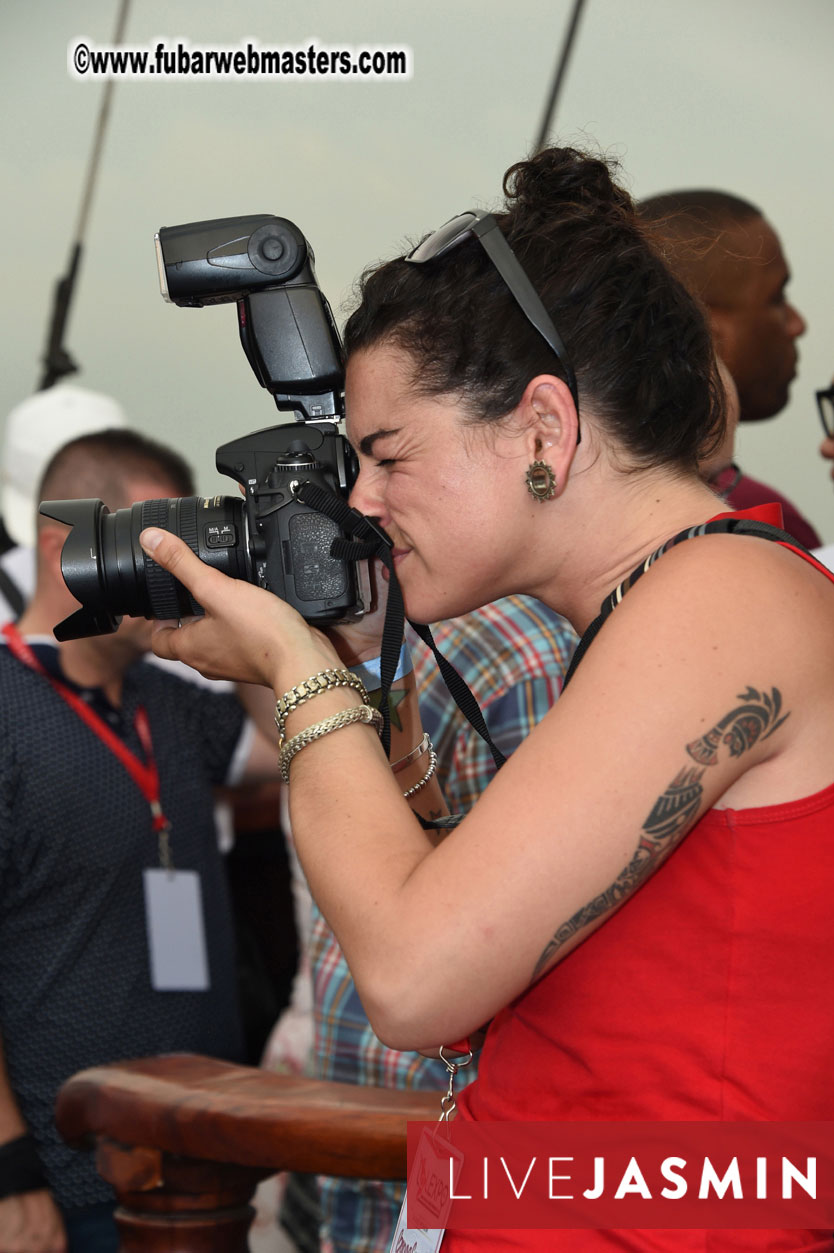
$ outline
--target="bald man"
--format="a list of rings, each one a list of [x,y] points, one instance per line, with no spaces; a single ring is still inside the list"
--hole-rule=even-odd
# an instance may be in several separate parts
[[[777,415],[787,404],[798,361],[797,341],[807,328],[803,317],[786,297],[791,274],[777,233],[755,205],[727,192],[703,189],[671,192],[646,199],[640,206],[641,217],[650,224],[669,267],[702,302],[708,315],[717,355],[726,363],[739,395],[740,421],[759,421]],[[806,547],[817,547],[821,541],[813,527],[784,495],[767,485],[757,482],[734,467],[726,482],[715,484],[734,509],[742,509],[773,500],[782,505],[786,529]]]

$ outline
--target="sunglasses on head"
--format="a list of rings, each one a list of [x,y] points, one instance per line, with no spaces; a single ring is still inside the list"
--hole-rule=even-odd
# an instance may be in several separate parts
[[[503,235],[493,214],[472,210],[454,217],[421,242],[405,259],[409,263],[420,264],[434,260],[446,254],[470,237],[477,238],[520,309],[560,362],[564,376],[578,412],[578,392],[575,374],[564,343],[531,282]],[[578,432],[577,444],[581,437]]]

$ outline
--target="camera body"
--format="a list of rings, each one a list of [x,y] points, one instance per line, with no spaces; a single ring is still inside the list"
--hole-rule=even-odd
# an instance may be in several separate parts
[[[216,468],[243,486],[244,499],[223,497],[146,501],[110,514],[100,500],[43,501],[40,512],[73,527],[62,552],[62,573],[82,608],[54,628],[59,640],[114,631],[124,613],[158,619],[174,618],[203,612],[181,584],[144,554],[137,537],[151,524],[178,533],[201,559],[231,576],[262,585],[292,605],[310,622],[320,626],[360,617],[364,611],[357,563],[330,556],[333,541],[346,537],[337,523],[298,499],[298,487],[308,482],[346,499],[357,473],[355,455],[337,427],[344,414],[344,366],[342,348],[331,310],[316,281],[313,252],[300,230],[289,220],[265,214],[193,223],[159,230],[155,240],[162,295],[170,302],[189,308],[236,302],[241,344],[258,380],[273,396],[279,410],[295,414],[293,422],[251,433],[217,448]]]
[[[216,452],[217,469],[240,483],[245,489],[244,520],[252,580],[290,603],[311,623],[325,624],[358,615],[356,578],[351,564],[329,556],[331,543],[342,535],[336,523],[297,500],[296,491],[302,482],[311,482],[347,497],[355,475],[355,455],[333,423],[305,424],[271,427],[223,445]],[[228,543],[224,535],[213,537],[213,544]]]

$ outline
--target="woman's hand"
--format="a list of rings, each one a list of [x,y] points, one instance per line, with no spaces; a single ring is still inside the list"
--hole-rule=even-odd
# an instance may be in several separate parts
[[[184,542],[165,530],[148,528],[139,536],[144,550],[162,567],[184,584],[205,611],[205,617],[186,620],[179,629],[172,623],[155,623],[153,638],[153,651],[160,657],[185,661],[206,676],[266,685],[281,693],[320,670],[341,664],[332,644],[319,631],[312,629],[292,607],[270,592],[243,581],[231,579],[201,562]]]
[[[382,577],[383,564],[379,559],[374,559],[369,565],[371,605],[362,617],[355,622],[342,624],[328,629],[327,635],[346,666],[378,657],[381,652],[382,638],[388,599],[388,579]]]

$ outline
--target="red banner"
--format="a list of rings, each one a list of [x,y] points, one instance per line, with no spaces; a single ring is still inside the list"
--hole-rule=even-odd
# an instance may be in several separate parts
[[[408,1228],[448,1228],[749,1229],[754,1228],[834,1230],[834,1123],[695,1122],[643,1123],[475,1123],[458,1120],[451,1123],[408,1123]]]

